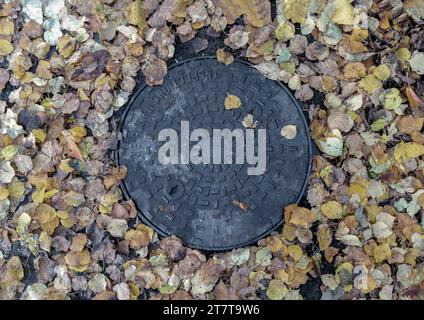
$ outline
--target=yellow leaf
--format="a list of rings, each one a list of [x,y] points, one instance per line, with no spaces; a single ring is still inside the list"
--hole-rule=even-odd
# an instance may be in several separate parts
[[[329,201],[321,206],[321,211],[323,215],[330,219],[341,219],[343,216],[343,208],[341,204],[339,202],[335,201]]]
[[[72,190],[71,189],[63,198],[65,203],[69,205],[70,206],[77,207],[81,205],[85,202],[85,198],[83,194],[79,192]]]
[[[382,262],[387,259],[391,257],[391,251],[390,247],[388,243],[385,243],[375,247],[374,252],[374,258],[376,263],[378,263]]]
[[[33,129],[32,132],[34,135],[37,143],[43,143],[45,140],[47,136],[46,132],[41,129]]]
[[[53,197],[53,196],[59,192],[57,189],[53,189],[48,191],[44,194],[44,199],[49,199]]]
[[[6,17],[0,19],[0,35],[13,35],[14,31],[14,23],[12,19],[8,17]]]
[[[4,187],[0,187],[0,200],[4,200],[8,198],[9,194],[9,190],[8,189]]]
[[[84,249],[83,251],[79,252],[69,252],[65,255],[64,259],[69,268],[75,271],[80,272],[86,271],[91,261],[90,253],[89,253],[88,249]]]
[[[397,144],[394,150],[394,159],[399,162],[400,161],[404,161],[404,160],[416,158],[424,154],[424,145],[419,144],[413,142],[405,143],[402,141],[398,144]]]
[[[288,223],[298,226],[305,227],[309,227],[316,219],[316,214],[307,208],[299,207],[297,205],[293,204],[286,207],[284,212],[285,216],[285,220]]]
[[[24,275],[24,271],[19,257],[17,256],[12,256],[8,261],[5,266],[5,270],[4,274],[0,283],[4,283],[23,280]]]
[[[87,132],[85,128],[80,126],[76,126],[78,127],[73,127],[73,128],[69,130],[71,134],[74,139],[75,142],[80,142],[82,138],[84,138],[87,134]]]
[[[237,18],[244,14],[246,15],[247,22],[253,26],[259,28],[271,22],[271,7],[269,1],[245,0],[214,0],[213,2],[215,6],[221,8],[223,11],[224,15],[227,19],[228,24],[233,24]]]
[[[381,65],[380,65],[374,69],[373,70],[373,75],[377,77],[379,79],[383,81],[387,80],[390,76],[390,71],[389,67],[385,64]]]
[[[401,62],[405,62],[409,60],[411,57],[411,52],[407,49],[409,48],[398,48],[400,49],[396,50],[395,55],[398,61],[399,60]]]
[[[35,204],[39,205],[40,204],[44,201],[44,197],[46,189],[45,187],[38,188],[38,186],[35,191],[33,193],[31,197]]]
[[[335,0],[334,2],[335,8],[332,20],[335,23],[345,25],[353,25],[355,17],[354,10],[354,9],[349,0]]]
[[[226,65],[228,65],[234,62],[234,58],[232,54],[226,51],[224,50],[226,49],[219,49],[216,51],[217,59],[218,61],[225,64]]]
[[[270,251],[274,253],[279,251],[283,248],[283,244],[281,240],[281,239],[276,236],[271,236],[266,239],[267,246]]]
[[[127,19],[130,24],[138,26],[139,29],[143,29],[146,25],[146,20],[145,13],[141,5],[141,0],[136,0],[129,4],[127,8]]]
[[[67,58],[68,57],[72,54],[75,49],[75,46],[76,40],[73,38],[68,34],[59,38],[58,41],[57,45],[59,53],[63,58]]]
[[[47,252],[50,252],[50,248],[52,243],[52,238],[46,233],[48,232],[42,231],[39,237],[39,244],[41,249]]]
[[[107,206],[100,204],[99,205],[99,212],[103,214],[110,214],[112,210],[112,206]]]
[[[25,191],[25,185],[23,182],[16,180],[10,183],[8,187],[9,195],[11,197],[15,199],[19,199],[24,195]]]
[[[224,105],[226,110],[236,109],[240,108],[241,104],[241,102],[240,98],[234,95],[228,95],[225,100]]]
[[[290,20],[294,23],[299,23],[303,24],[305,22],[307,13],[308,7],[310,0],[285,0],[284,14],[286,18]]]
[[[269,285],[266,292],[267,297],[271,300],[281,300],[286,296],[289,291],[287,287],[285,286],[281,280],[272,279]]]
[[[50,206],[46,204],[42,203],[37,208],[35,214],[37,220],[41,226],[42,230],[47,232],[50,235],[52,235],[59,224],[59,219],[57,216],[55,209]]]
[[[74,221],[67,211],[57,211],[57,216],[58,216],[63,227],[67,228],[67,229],[71,228],[74,224],[75,223]]]
[[[352,288],[352,280],[353,266],[352,264],[348,262],[344,262],[336,269],[335,278],[336,282],[340,284],[344,289],[347,292],[351,290]]]
[[[375,75],[371,74],[369,74],[363,79],[359,82],[359,87],[371,94],[372,93],[376,90],[382,87],[382,83]]]
[[[318,227],[317,237],[320,249],[322,251],[326,250],[331,244],[332,240],[332,237],[330,228],[327,224],[323,224]]]
[[[288,224],[284,224],[283,231],[282,229],[282,234],[283,238],[289,241],[293,241],[296,237],[296,228],[294,225]]]
[[[1,151],[1,155],[4,159],[9,161],[18,151],[18,147],[15,145],[11,145],[4,147]]]
[[[286,22],[281,22],[275,31],[275,35],[277,39],[283,42],[285,42],[293,38],[295,33],[294,27],[293,25]]]
[[[27,231],[27,229],[31,221],[31,217],[25,212],[19,216],[17,220],[18,224],[16,228],[17,233],[21,236],[23,236]]]
[[[349,187],[349,192],[351,196],[357,195],[360,199],[362,204],[366,204],[367,200],[367,191],[369,184],[370,183],[366,180],[361,178],[356,178],[355,182],[351,183]]]
[[[352,31],[350,38],[351,40],[356,41],[362,41],[368,38],[369,34],[367,29],[364,29],[354,28]]]
[[[74,168],[70,166],[70,161],[72,160],[68,158],[61,161],[59,165],[59,169],[66,173],[70,173],[74,171]]]
[[[7,40],[1,39],[0,40],[0,56],[5,56],[13,52],[14,48],[11,42]]]
[[[298,245],[289,245],[287,249],[287,254],[296,261],[299,261],[303,254],[303,252],[300,246]]]
[[[346,79],[350,79],[354,80],[362,78],[366,76],[366,70],[365,65],[361,62],[351,62],[347,64],[346,65],[344,69],[344,75]]]

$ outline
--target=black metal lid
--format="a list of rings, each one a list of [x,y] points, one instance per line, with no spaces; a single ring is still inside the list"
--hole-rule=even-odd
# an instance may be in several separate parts
[[[153,87],[144,86],[138,89],[123,114],[120,125],[123,138],[115,155],[118,163],[128,167],[128,176],[121,185],[125,195],[135,202],[143,221],[163,236],[176,235],[188,246],[205,250],[226,250],[254,243],[281,225],[283,220],[283,207],[300,200],[306,188],[312,160],[311,142],[306,121],[298,103],[287,88],[279,83],[266,78],[247,63],[239,60],[228,66],[220,63],[210,56],[183,61],[171,67],[163,86]],[[245,132],[243,120],[249,113],[257,123],[255,131],[266,128],[266,172],[262,175],[248,175],[249,164],[172,164],[164,165],[158,161],[158,152],[163,143],[157,138],[162,129],[174,129],[181,137],[181,121],[189,121],[190,132],[196,129],[206,129],[212,137],[212,129],[241,129]],[[228,110],[224,109],[224,101],[228,94],[241,98],[241,105],[239,109]],[[280,130],[287,125],[296,125],[297,136],[291,140],[281,137]],[[255,151],[259,150],[256,142]]]

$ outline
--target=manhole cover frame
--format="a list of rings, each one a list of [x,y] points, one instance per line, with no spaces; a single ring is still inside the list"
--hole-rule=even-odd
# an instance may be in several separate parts
[[[304,181],[300,192],[296,199],[292,204],[299,204],[305,194],[308,185],[308,181],[312,170],[313,150],[313,143],[310,136],[309,126],[304,113],[298,101],[290,90],[284,84],[279,81],[268,79],[276,84],[283,89],[295,107],[299,111],[300,117],[306,129],[305,132],[308,144],[308,153],[307,155],[309,159]],[[183,241],[185,246],[195,249],[212,252],[220,252],[248,246],[256,243],[281,227],[284,222],[284,208],[281,208],[281,218],[278,223],[273,226],[266,231],[252,239],[244,242],[236,246],[224,246],[217,248],[212,248],[190,244]],[[143,223],[151,228],[162,237],[168,237],[173,235],[164,231],[153,223],[145,216],[131,196],[128,190],[124,180],[120,181],[119,186],[123,194],[125,200],[132,200],[135,206],[138,215]],[[118,114],[119,117],[117,129],[121,133],[128,114],[138,97],[148,85],[142,82],[134,93],[132,97]],[[173,69],[193,61],[206,60],[212,59],[216,61],[216,56],[207,56],[194,57],[182,60],[168,67],[168,73]],[[123,139],[119,139],[117,147],[113,152],[113,157],[116,164],[121,165],[119,158],[119,152]],[[247,61],[236,58],[233,61],[251,67],[255,67],[255,65]],[[167,74],[165,82],[168,76]]]

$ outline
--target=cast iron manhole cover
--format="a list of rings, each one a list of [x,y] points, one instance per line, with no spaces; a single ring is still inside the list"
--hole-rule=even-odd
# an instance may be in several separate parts
[[[143,87],[139,89],[125,111],[120,126],[123,136],[116,154],[118,163],[127,166],[129,174],[121,186],[127,198],[133,199],[144,222],[152,227],[161,235],[176,235],[191,247],[206,250],[225,250],[252,244],[282,224],[284,206],[300,201],[306,187],[311,161],[311,145],[307,124],[298,103],[284,86],[266,78],[244,61],[236,61],[228,66],[217,62],[213,57],[190,59],[171,67],[164,85],[157,87]],[[245,143],[242,152],[246,155],[244,163],[236,158],[237,139],[233,139],[227,147],[234,151],[226,163],[213,160],[214,132],[217,128],[242,131]],[[257,124],[254,137],[255,155],[260,158],[258,144],[259,129],[266,133],[266,152],[261,161],[267,165],[263,175],[248,175],[248,168],[256,167],[254,161],[247,162],[248,131],[243,125],[243,120],[250,113]],[[210,164],[194,164],[189,157],[191,152],[207,158],[206,148],[196,153],[193,148],[197,141],[184,144],[185,138],[196,129],[204,129],[210,136]],[[172,142],[170,137],[160,143],[159,135],[165,129],[172,129],[177,140],[177,149],[168,150],[164,153],[168,156],[178,151],[178,163],[168,164],[158,159],[160,151],[166,143]],[[242,104],[239,109],[228,110],[224,109],[224,101],[228,94],[238,96]],[[281,136],[280,131],[285,125],[296,125],[297,133],[296,139],[288,140]],[[223,142],[221,148],[222,160],[225,153]],[[203,135],[198,141],[207,141]]]

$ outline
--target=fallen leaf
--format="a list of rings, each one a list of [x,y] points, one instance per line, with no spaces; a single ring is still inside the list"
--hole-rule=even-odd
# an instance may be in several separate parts
[[[281,130],[281,135],[285,138],[289,140],[290,140],[294,139],[297,135],[297,127],[294,125],[286,125],[288,126],[284,126]]]
[[[332,21],[335,23],[345,25],[353,25],[355,17],[354,9],[349,0],[335,0],[334,3],[334,13],[332,17]]]
[[[240,98],[234,95],[228,95],[225,100],[224,103],[225,109],[229,110],[233,109],[237,109],[240,108],[241,104],[241,102]]]
[[[7,41],[9,40],[0,39],[0,56],[5,56],[13,52],[14,48],[11,42]]]
[[[330,219],[341,219],[343,216],[343,208],[341,204],[339,202],[335,201],[330,201],[322,205],[320,209],[323,215]]]
[[[83,251],[79,252],[69,252],[65,255],[64,260],[68,267],[69,268],[77,272],[81,272],[86,271],[91,261],[90,253],[89,253],[88,249],[84,249]]]
[[[289,291],[287,287],[283,284],[283,282],[279,280],[274,279],[270,281],[270,282],[266,292],[267,297],[271,300],[281,300],[286,296]]]

